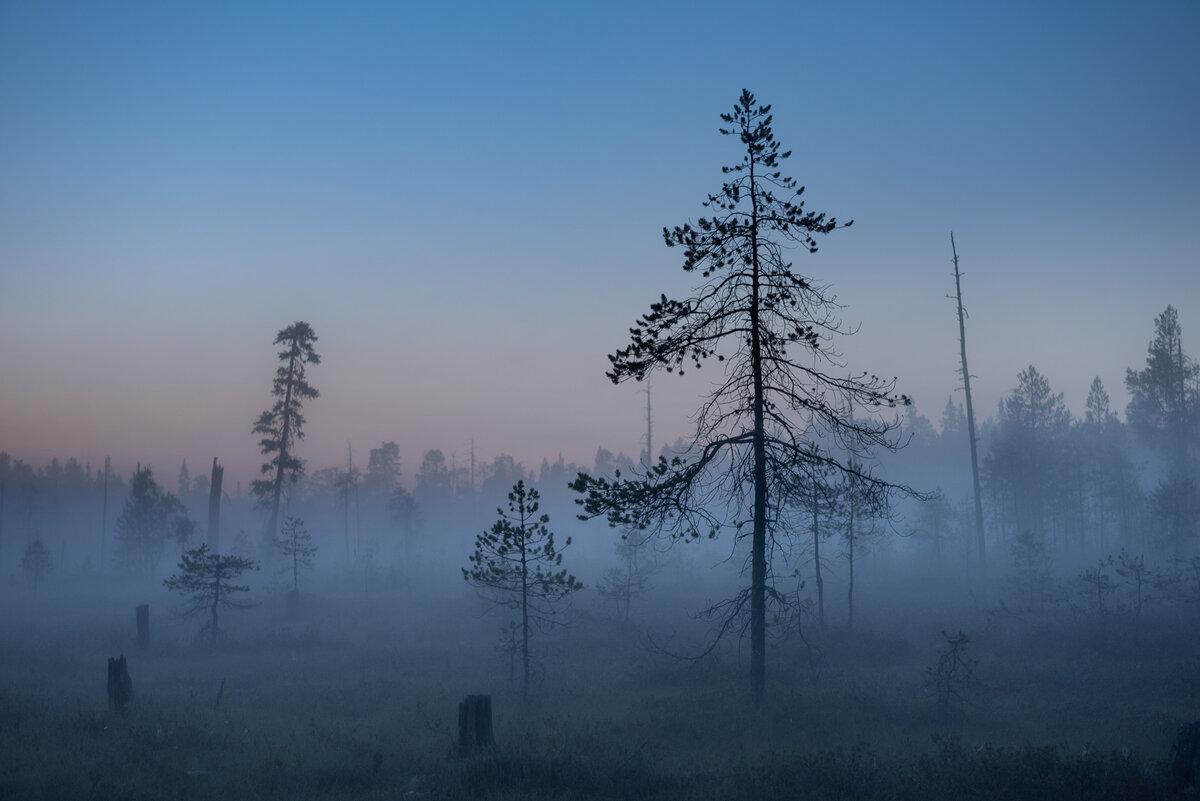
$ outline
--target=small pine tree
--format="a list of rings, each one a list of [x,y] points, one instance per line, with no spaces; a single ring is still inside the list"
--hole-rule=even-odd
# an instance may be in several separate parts
[[[215,640],[218,633],[218,610],[224,608],[246,608],[252,604],[234,599],[235,594],[249,591],[249,585],[238,585],[231,583],[246,571],[259,571],[259,563],[240,556],[220,555],[209,550],[207,544],[202,544],[198,548],[186,551],[182,555],[178,566],[180,572],[164,581],[164,587],[185,597],[185,604],[181,611],[183,617],[188,618],[206,611],[211,614],[211,620],[202,628]]]
[[[284,557],[291,562],[293,577],[293,587],[292,591],[298,598],[298,574],[301,568],[310,569],[312,565],[312,560],[318,548],[312,544],[312,536],[304,527],[303,518],[288,516],[285,521],[281,531],[273,540],[273,544]]]
[[[646,552],[650,546],[650,537],[646,532],[634,529],[624,533],[615,545],[613,550],[620,562],[620,566],[606,570],[602,583],[596,589],[602,596],[610,598],[614,602],[618,620],[629,620],[632,599],[646,591],[649,577],[657,570],[657,565],[646,562]]]
[[[530,673],[529,637],[531,623],[545,625],[555,622],[560,602],[584,586],[564,569],[554,570],[561,565],[562,554],[555,544],[554,535],[548,528],[549,518],[547,514],[538,515],[540,494],[519,479],[508,496],[508,512],[498,508],[499,518],[490,530],[477,535],[474,552],[469,558],[472,567],[463,569],[463,577],[470,584],[486,593],[499,606],[519,610],[523,675],[523,694],[528,697]],[[568,536],[564,548],[572,542]]]

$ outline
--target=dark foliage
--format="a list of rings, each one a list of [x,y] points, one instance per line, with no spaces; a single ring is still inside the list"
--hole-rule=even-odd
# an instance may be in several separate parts
[[[184,596],[185,604],[180,613],[186,618],[208,611],[212,617],[204,628],[214,640],[218,633],[219,610],[223,608],[246,608],[249,604],[234,598],[235,594],[249,592],[249,585],[234,585],[233,581],[247,571],[259,570],[258,562],[240,556],[222,555],[211,552],[205,543],[198,548],[184,552],[179,563],[179,572],[162,582],[167,589]]]
[[[721,168],[726,182],[702,203],[713,215],[662,232],[667,246],[683,248],[683,270],[702,281],[691,296],[679,301],[663,295],[630,329],[631,344],[609,356],[611,381],[644,380],[655,368],[678,373],[714,358],[724,366],[723,376],[696,415],[697,428],[691,453],[625,478],[579,475],[573,485],[588,517],[606,516],[611,524],[653,530],[680,537],[714,536],[725,528],[750,539],[750,586],[745,600],[726,606],[732,614],[748,607],[751,648],[751,692],[758,699],[764,690],[766,604],[773,591],[767,551],[776,547],[784,508],[806,485],[802,468],[816,464],[854,473],[849,457],[897,447],[896,423],[856,415],[909,404],[907,396],[894,394],[894,380],[847,372],[830,344],[835,336],[852,332],[837,318],[840,307],[824,286],[794,272],[787,255],[792,248],[816,253],[816,237],[850,225],[805,208],[804,189],[779,169],[792,152],[782,150],[773,133],[771,110],[744,89],[732,112],[722,115],[721,135],[736,136],[744,149],[739,163]],[[728,631],[733,621],[726,617],[718,629]],[[863,474],[863,479],[882,487],[883,481]]]
[[[496,509],[500,517],[490,530],[477,535],[474,551],[469,558],[472,567],[462,569],[463,578],[471,585],[485,592],[497,605],[520,611],[520,626],[524,693],[528,693],[530,674],[529,636],[531,624],[544,625],[555,622],[560,601],[583,587],[566,569],[559,569],[563,557],[548,526],[550,516],[539,513],[539,493],[520,480],[516,483],[508,495],[508,511]],[[571,545],[568,537],[563,547]]]
[[[262,506],[272,511],[266,531],[268,540],[275,535],[278,523],[280,500],[284,489],[303,477],[304,463],[294,453],[295,442],[303,438],[304,417],[302,413],[303,401],[318,398],[319,392],[306,381],[306,366],[320,364],[320,358],[313,346],[318,339],[309,323],[299,321],[278,332],[273,344],[285,346],[277,355],[281,364],[273,381],[272,394],[277,400],[271,409],[264,411],[255,423],[253,433],[262,435],[259,445],[262,453],[271,457],[261,468],[262,475],[273,475],[268,479],[259,479],[252,482],[251,491]]]
[[[153,477],[151,468],[139,466],[132,477],[130,494],[117,521],[116,531],[117,543],[114,558],[117,563],[134,572],[144,575],[149,574],[161,559],[166,541],[171,538],[183,543],[195,528],[195,523],[188,518],[186,509],[178,498],[172,494],[163,492]]]

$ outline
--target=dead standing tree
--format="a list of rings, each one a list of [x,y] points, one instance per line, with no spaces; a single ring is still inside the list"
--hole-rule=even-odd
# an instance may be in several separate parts
[[[212,550],[219,551],[220,513],[224,467],[219,465],[216,457],[214,457],[211,472],[206,542]]]
[[[970,381],[971,376],[968,366],[965,339],[965,323],[966,313],[962,303],[961,276],[953,233],[951,237],[956,293],[957,313],[960,335],[961,372],[965,396],[972,471],[976,533],[979,558],[981,570],[986,567],[986,549],[978,456],[978,441],[976,430]]]
[[[655,369],[681,372],[687,362],[699,366],[714,357],[725,365],[725,375],[699,409],[691,458],[666,460],[627,479],[580,475],[573,484],[587,517],[606,516],[613,526],[634,526],[678,537],[715,536],[723,528],[750,539],[750,586],[724,607],[718,639],[749,606],[751,696],[758,701],[765,691],[767,596],[777,597],[768,563],[793,477],[805,463],[814,459],[842,472],[850,471],[846,456],[899,447],[896,421],[854,418],[850,408],[871,412],[909,404],[908,397],[894,394],[895,381],[866,374],[841,374],[844,366],[829,345],[835,335],[850,333],[837,317],[841,307],[824,286],[794,272],[786,251],[797,248],[810,253],[817,251],[815,237],[849,225],[804,208],[803,188],[780,171],[780,163],[792,154],[782,151],[773,134],[770,106],[759,106],[751,92],[744,90],[731,113],[721,115],[724,135],[737,136],[744,150],[740,163],[722,168],[728,179],[703,203],[714,215],[663,232],[667,246],[684,248],[684,272],[701,277],[701,284],[684,301],[661,297],[631,330],[632,344],[610,356],[612,381],[643,380]]]

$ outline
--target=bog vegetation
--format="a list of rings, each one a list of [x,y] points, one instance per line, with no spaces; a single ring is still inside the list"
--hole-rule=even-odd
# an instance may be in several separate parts
[[[223,479],[223,467],[193,477],[184,460],[170,492],[164,465],[139,465],[129,477],[71,458],[36,467],[0,450],[0,797],[119,799],[196,798],[1063,798],[1194,798],[1200,731],[1200,661],[1200,374],[1172,305],[1154,319],[1145,364],[1119,365],[1131,400],[1120,415],[1099,377],[1090,385],[1084,410],[1069,410],[1045,366],[1022,369],[991,418],[948,398],[936,424],[889,380],[837,357],[833,337],[853,330],[826,289],[787,260],[843,225],[804,208],[799,184],[783,174],[769,109],[745,92],[723,121],[741,149],[703,219],[663,232],[684,254],[684,301],[661,296],[610,360],[615,382],[710,363],[719,373],[714,394],[700,399],[693,438],[655,444],[648,421],[643,452],[631,456],[599,448],[589,465],[546,459],[535,469],[508,456],[428,450],[406,476],[399,445],[388,440],[337,465],[307,468],[302,404],[320,402],[316,331],[302,320],[282,329],[269,409],[246,421],[267,461],[247,494]],[[458,754],[455,709],[466,695],[491,695],[496,747],[468,758]],[[104,695],[106,661],[124,655],[133,694],[110,710]]]

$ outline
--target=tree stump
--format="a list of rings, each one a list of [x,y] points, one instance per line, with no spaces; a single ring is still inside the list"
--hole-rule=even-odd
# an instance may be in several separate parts
[[[493,737],[491,699],[491,695],[471,695],[459,704],[459,751],[461,756],[469,756],[477,752],[493,748],[495,744]]]
[[[148,649],[150,642],[149,604],[141,604],[136,607],[137,643],[139,650],[144,651]]]
[[[132,681],[128,673],[126,658],[122,655],[118,658],[108,658],[108,678],[107,689],[109,705],[114,712],[123,712],[133,698]]]

